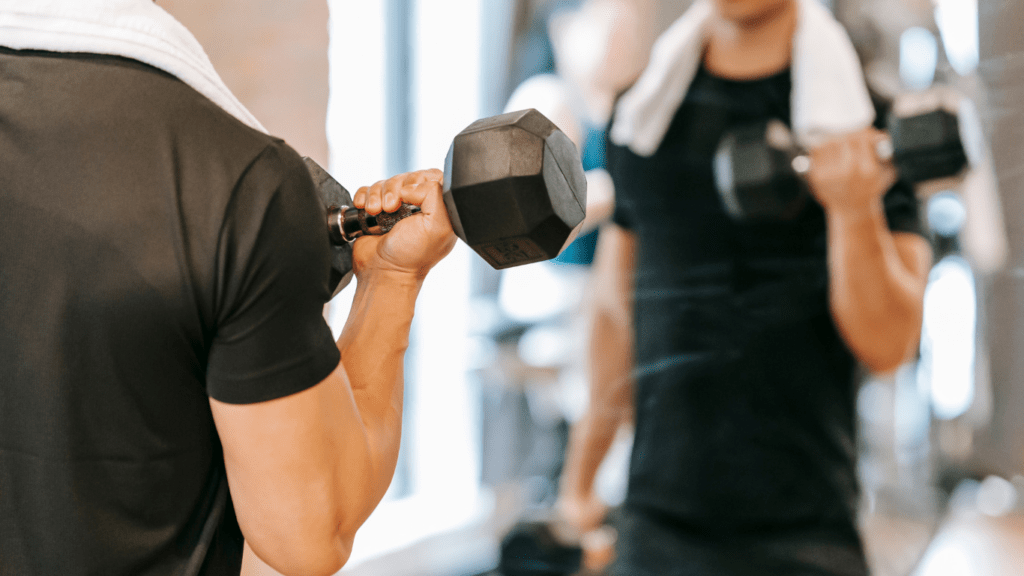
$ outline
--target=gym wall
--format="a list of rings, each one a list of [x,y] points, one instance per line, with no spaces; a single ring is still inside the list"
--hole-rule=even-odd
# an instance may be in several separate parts
[[[1024,405],[1024,248],[1024,175],[1021,146],[1024,141],[1024,39],[1019,30],[1024,17],[1024,4],[999,0],[979,0],[980,72],[987,91],[988,105],[981,110],[988,129],[1009,243],[1009,257],[1006,267],[991,279],[985,291],[985,305],[981,312],[991,352],[990,358],[992,389],[992,420],[988,428],[977,439],[977,466],[988,472],[1011,476],[1024,473],[1024,418],[1020,415]]]
[[[159,0],[158,4],[184,24],[195,35],[226,84],[272,134],[282,137],[294,148],[318,161],[323,166],[328,166],[328,150],[325,126],[328,96],[328,8],[326,0],[290,0],[286,2],[271,0],[213,0],[205,2],[191,2],[184,0]]]

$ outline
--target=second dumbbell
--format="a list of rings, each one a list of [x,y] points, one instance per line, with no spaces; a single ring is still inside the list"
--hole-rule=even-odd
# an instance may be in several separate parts
[[[727,212],[738,221],[775,221],[792,219],[800,213],[810,197],[805,178],[811,167],[809,154],[797,145],[790,131],[780,120],[770,120],[746,126],[726,134],[721,141],[714,159],[714,175],[717,189]],[[941,109],[926,113],[904,117],[891,117],[888,123],[888,139],[881,142],[876,151],[880,160],[893,162],[902,181],[917,182],[956,175],[967,166],[967,158],[960,134],[957,116]]]

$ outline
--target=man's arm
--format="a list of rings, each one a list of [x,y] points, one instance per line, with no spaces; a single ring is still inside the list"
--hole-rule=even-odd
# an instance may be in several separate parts
[[[590,368],[590,398],[586,414],[572,427],[561,481],[558,508],[568,521],[583,533],[593,529],[603,523],[605,508],[593,491],[595,476],[621,425],[631,420],[633,412],[633,386],[631,376],[633,357],[632,308],[636,251],[636,237],[614,224],[603,226],[599,238],[592,281],[593,307],[589,356]]]
[[[211,400],[211,408],[224,449],[229,484],[238,519],[247,543],[261,560],[285,575],[335,574],[348,559],[355,532],[384,495],[396,466],[401,428],[404,359],[416,297],[428,270],[453,248],[454,239],[441,196],[440,171],[406,174],[358,191],[353,203],[375,215],[383,208],[393,212],[402,201],[422,206],[422,215],[403,221],[384,237],[363,237],[354,245],[353,260],[357,282],[350,317],[337,343],[342,361],[326,380],[307,390],[275,400],[249,405],[234,405]]]
[[[881,198],[896,180],[894,168],[879,161],[875,152],[875,143],[883,136],[877,131],[868,129],[828,143],[812,151],[812,170],[809,176],[812,190],[825,208],[828,228],[828,256],[830,276],[830,305],[839,330],[856,357],[874,372],[886,372],[894,369],[907,358],[918,342],[923,311],[923,297],[932,258],[930,246],[924,238],[912,233],[890,232],[887,223]]]

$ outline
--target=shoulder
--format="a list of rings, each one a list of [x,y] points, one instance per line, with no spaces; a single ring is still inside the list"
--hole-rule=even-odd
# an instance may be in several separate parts
[[[92,117],[109,119],[120,118],[122,125],[116,128],[123,129],[124,125],[155,142],[165,143],[179,160],[205,159],[222,166],[236,166],[250,162],[269,146],[282,145],[281,140],[248,126],[184,82],[167,73],[143,63],[125,58],[88,55],[88,63],[93,68],[90,82],[96,97],[91,99],[103,112]]]

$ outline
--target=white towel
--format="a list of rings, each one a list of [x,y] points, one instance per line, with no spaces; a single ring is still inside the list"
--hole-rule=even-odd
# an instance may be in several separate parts
[[[813,147],[829,137],[858,130],[871,125],[875,115],[858,58],[844,29],[818,0],[798,0],[797,24],[793,42],[791,111],[794,136],[803,147]],[[648,66],[633,86],[619,100],[610,134],[611,141],[620,146],[627,146],[638,155],[651,156],[656,152],[699,67],[706,41],[706,31],[715,11],[711,0],[698,0],[655,43]]]
[[[17,50],[30,49],[60,52],[90,53],[121,56],[142,62],[174,75],[250,127],[265,132],[265,128],[237,99],[224,84],[198,42],[185,27],[151,0],[0,0],[0,45]]]

